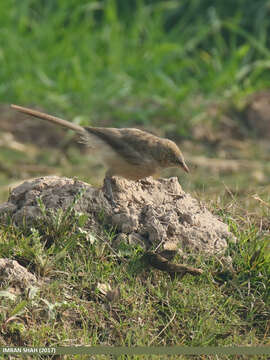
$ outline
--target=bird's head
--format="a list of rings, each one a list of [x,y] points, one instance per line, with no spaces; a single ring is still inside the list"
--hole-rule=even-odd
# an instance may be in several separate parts
[[[167,164],[165,165],[168,167],[181,167],[185,172],[189,173],[189,169],[185,162],[183,155],[181,151],[177,145],[172,141],[168,139],[164,139],[166,143],[166,155],[164,154],[165,155],[164,160],[166,160]]]

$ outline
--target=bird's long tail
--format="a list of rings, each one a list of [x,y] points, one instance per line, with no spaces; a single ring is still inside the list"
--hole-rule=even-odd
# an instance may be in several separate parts
[[[85,129],[82,127],[60,118],[44,113],[28,108],[27,108],[12,104],[11,107],[12,108],[23,113],[30,115],[34,117],[42,119],[59,125],[73,130],[80,133],[85,133]]]

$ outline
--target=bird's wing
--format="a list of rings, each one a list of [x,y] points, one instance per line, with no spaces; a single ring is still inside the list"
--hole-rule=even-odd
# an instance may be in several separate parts
[[[134,144],[129,141],[129,137],[122,133],[121,132],[122,129],[110,128],[105,128],[85,127],[85,130],[89,133],[96,136],[107,144],[109,144],[115,152],[116,152],[121,156],[129,163],[133,165],[141,165],[141,158],[140,149],[134,147]]]

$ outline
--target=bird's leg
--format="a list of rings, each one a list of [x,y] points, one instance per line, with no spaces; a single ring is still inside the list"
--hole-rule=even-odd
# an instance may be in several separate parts
[[[110,202],[111,202],[113,206],[116,206],[116,204],[114,200],[113,191],[112,193],[111,179],[112,175],[108,172],[107,172],[104,179],[104,185],[105,195]]]

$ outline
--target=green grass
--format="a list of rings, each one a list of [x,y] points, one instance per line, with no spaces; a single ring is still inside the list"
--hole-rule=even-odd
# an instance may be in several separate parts
[[[229,264],[214,256],[209,257],[188,255],[185,262],[204,270],[204,274],[197,278],[188,275],[181,280],[171,280],[167,274],[149,268],[141,263],[139,267],[141,252],[133,248],[125,252],[125,256],[120,252],[112,252],[111,245],[113,234],[103,235],[102,239],[93,234],[90,241],[89,234],[79,231],[80,217],[73,214],[73,206],[64,214],[60,210],[54,215],[50,215],[43,210],[43,219],[38,226],[23,230],[10,225],[1,225],[0,234],[0,256],[16,259],[39,277],[39,286],[24,291],[13,299],[2,297],[1,304],[0,321],[2,325],[1,336],[1,345],[16,345],[20,344],[32,346],[81,345],[123,345],[127,346],[144,345],[181,345],[195,346],[260,345],[269,343],[270,295],[269,291],[270,265],[269,238],[266,232],[250,223],[248,219],[235,220],[233,213],[223,211],[222,216],[239,240],[236,244],[230,244],[225,256],[231,257],[233,263]],[[118,286],[120,290],[120,298],[111,303],[100,290],[99,284],[109,284],[113,290]]]

